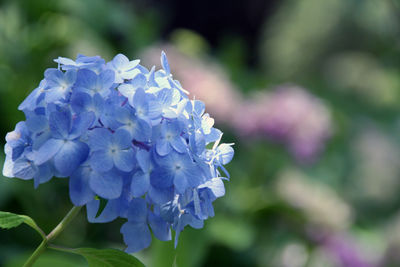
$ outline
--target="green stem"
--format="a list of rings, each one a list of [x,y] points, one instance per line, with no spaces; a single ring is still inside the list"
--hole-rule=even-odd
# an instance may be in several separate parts
[[[51,241],[55,239],[67,226],[76,216],[79,212],[82,207],[83,206],[74,206],[62,220],[46,237],[25,263],[23,267],[29,267],[33,265],[41,254],[43,254],[46,249]]]

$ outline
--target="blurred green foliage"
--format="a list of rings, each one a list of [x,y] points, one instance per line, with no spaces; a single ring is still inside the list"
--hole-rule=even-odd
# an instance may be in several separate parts
[[[316,0],[290,1],[279,1],[260,28],[257,64],[250,66],[246,63],[248,48],[243,36],[221,33],[220,43],[212,46],[199,35],[187,29],[179,29],[166,37],[183,51],[199,56],[208,56],[221,63],[234,83],[245,92],[252,91],[285,82],[300,84],[322,99],[333,112],[335,127],[333,136],[318,160],[310,165],[298,165],[279,144],[257,140],[244,140],[228,130],[224,142],[235,142],[236,156],[228,168],[231,173],[231,181],[226,183],[226,196],[215,203],[216,217],[207,221],[201,230],[187,229],[182,233],[177,250],[173,249],[173,242],[154,241],[150,248],[137,254],[149,266],[176,266],[180,267],[213,266],[341,266],[326,246],[312,238],[320,232],[349,236],[359,251],[359,255],[363,260],[382,263],[386,266],[399,266],[400,240],[400,115],[400,15],[400,6],[396,1],[352,0],[320,1]],[[119,51],[131,58],[136,58],[141,50],[162,40],[164,22],[171,16],[180,14],[165,14],[154,1],[144,6],[142,1],[80,0],[58,1],[4,1],[0,2],[0,136],[5,136],[24,115],[16,107],[40,81],[46,68],[55,66],[53,59],[59,56],[74,57],[79,53],[90,55],[101,55],[108,60]],[[0,210],[29,215],[48,233],[70,208],[67,179],[56,179],[33,190],[33,183],[16,179],[0,178]],[[61,244],[73,247],[124,248],[119,230],[122,220],[107,224],[87,224],[84,211],[57,241]],[[0,230],[0,266],[19,266],[40,241],[36,233],[24,225],[19,228],[7,231]],[[86,266],[85,261],[79,257],[49,251],[36,266]]]

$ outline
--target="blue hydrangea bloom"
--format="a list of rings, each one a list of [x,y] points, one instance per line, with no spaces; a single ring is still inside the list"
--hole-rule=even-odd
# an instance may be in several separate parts
[[[172,240],[171,230],[175,231],[175,245],[181,232],[188,225],[195,228],[202,228],[205,219],[214,216],[213,202],[225,194],[223,181],[230,178],[224,166],[231,161],[234,153],[231,144],[219,144],[223,133],[214,127],[214,120],[205,111],[205,104],[198,100],[190,100],[187,92],[172,75],[166,55],[162,51],[161,58],[162,70],[147,69],[139,64],[140,60],[130,60],[120,53],[107,63],[100,56],[90,57],[80,55],[74,60],[62,57],[55,60],[59,68],[46,70],[40,85],[18,106],[25,114],[26,120],[18,123],[13,131],[7,134],[5,148],[6,158],[2,175],[33,181],[36,187],[54,177],[69,177],[69,197],[75,206],[86,206],[88,221],[95,223],[106,223],[121,217],[127,219],[120,230],[129,252],[135,252],[150,246],[152,235],[163,241]],[[102,200],[105,206],[99,211]]]

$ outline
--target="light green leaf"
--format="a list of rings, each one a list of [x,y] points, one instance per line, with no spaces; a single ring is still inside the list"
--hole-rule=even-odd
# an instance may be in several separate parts
[[[138,259],[131,255],[119,250],[115,249],[104,249],[82,248],[74,249],[68,252],[75,253],[81,255],[86,258],[89,264],[89,267],[145,267],[145,265],[138,260]]]
[[[46,238],[44,233],[37,225],[32,218],[29,217],[25,215],[20,215],[8,212],[6,212],[0,211],[0,228],[7,229],[13,228],[18,226],[23,223],[27,224],[28,225],[34,229],[44,238]]]

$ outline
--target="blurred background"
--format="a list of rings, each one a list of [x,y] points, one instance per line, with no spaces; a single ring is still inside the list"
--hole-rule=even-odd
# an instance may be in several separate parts
[[[60,56],[75,58],[78,52],[89,56],[100,55],[109,61],[116,53],[123,53],[132,59],[140,58],[143,66],[158,65],[161,49],[167,53],[173,74],[193,96],[206,102],[207,111],[215,118],[216,125],[225,132],[223,142],[235,142],[235,158],[227,167],[231,174],[231,181],[226,183],[226,197],[215,201],[216,217],[206,221],[204,230],[184,229],[176,251],[172,242],[153,241],[151,247],[136,254],[147,266],[162,267],[167,266],[190,267],[212,266],[345,267],[400,266],[400,2],[395,0],[330,0],[274,1],[256,0],[184,1],[138,0],[134,1],[88,0],[46,1],[1,0],[0,6],[0,136],[4,137],[24,116],[16,108],[42,78],[44,69],[57,66],[52,60]],[[34,190],[32,182],[0,177],[0,210],[30,215],[48,233],[71,207],[67,179],[56,179]],[[122,236],[119,232],[122,220],[107,224],[87,224],[84,211],[56,241],[60,244],[72,247],[123,248]],[[40,237],[25,225],[16,229],[0,232],[0,266],[19,266],[40,242]],[[85,261],[77,256],[49,251],[38,262],[37,266],[86,266]],[[1,151],[1,165],[5,156]]]

